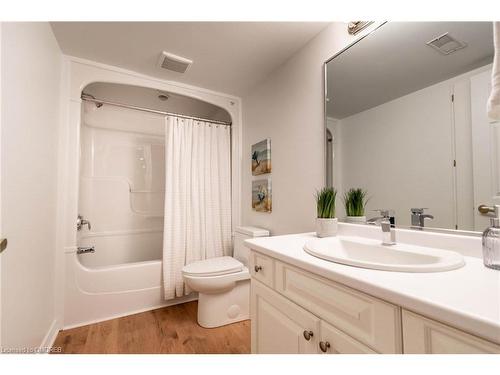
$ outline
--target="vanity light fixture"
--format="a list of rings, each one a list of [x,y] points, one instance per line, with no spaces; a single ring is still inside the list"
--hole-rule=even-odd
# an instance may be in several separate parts
[[[347,27],[348,29],[348,33],[351,35],[355,35],[373,23],[375,21],[352,21],[350,22],[349,22]]]
[[[433,39],[426,43],[429,46],[435,49],[444,55],[448,55],[454,52],[464,48],[468,45],[467,44],[454,38],[447,32]]]

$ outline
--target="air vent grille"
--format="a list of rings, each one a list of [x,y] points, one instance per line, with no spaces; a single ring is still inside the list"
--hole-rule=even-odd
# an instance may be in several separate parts
[[[193,61],[183,57],[179,56],[163,51],[160,56],[159,62],[159,66],[164,69],[165,69],[180,73],[185,73],[191,65]]]
[[[468,45],[467,44],[452,37],[448,32],[437,37],[426,43],[426,44],[435,49],[444,55],[448,55],[454,52],[464,48]]]

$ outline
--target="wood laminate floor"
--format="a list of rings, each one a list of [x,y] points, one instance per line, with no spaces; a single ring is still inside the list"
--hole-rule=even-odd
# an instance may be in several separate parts
[[[122,354],[136,354],[154,353],[177,354],[202,354],[215,353],[220,354],[243,353],[250,353],[250,320],[210,329],[202,328],[197,323],[197,302],[190,302],[102,322],[67,330],[60,331],[53,346],[62,348],[62,353],[95,354],[105,353]]]

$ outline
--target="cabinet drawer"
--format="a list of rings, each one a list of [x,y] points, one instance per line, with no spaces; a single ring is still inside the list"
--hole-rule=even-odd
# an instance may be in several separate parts
[[[416,354],[477,354],[500,353],[500,346],[464,332],[408,311],[403,309],[403,333],[404,349],[405,353]]]
[[[290,299],[308,310],[374,350],[383,353],[402,353],[401,314],[399,307],[318,276],[290,265],[277,261],[275,265],[276,273],[276,290]]]
[[[355,340],[324,321],[320,321],[320,330],[321,334],[320,338],[320,342],[323,342],[323,348],[326,348],[326,354],[376,354],[376,352],[363,344]],[[320,352],[323,353],[321,349],[318,342],[318,347]]]
[[[249,263],[250,265],[250,272],[252,277],[262,282],[266,285],[272,288],[274,287],[274,260],[271,258],[254,251],[251,252]]]

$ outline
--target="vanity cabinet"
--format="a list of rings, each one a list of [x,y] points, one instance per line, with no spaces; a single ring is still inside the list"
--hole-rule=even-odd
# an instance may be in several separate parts
[[[302,308],[276,293],[258,281],[252,281],[251,295],[252,333],[252,342],[251,344],[253,353],[280,354],[317,353],[317,342],[319,337],[320,319]]]
[[[270,289],[259,281],[252,281],[251,303],[252,307],[252,353],[283,354],[344,353],[375,353],[374,351],[346,335],[336,328]]]
[[[401,340],[401,329],[400,325],[401,319],[399,307],[331,281],[277,260],[275,266],[275,290],[281,294],[315,314],[355,339],[381,353],[401,353],[402,349]]]
[[[500,346],[489,342],[472,335],[435,321],[424,317],[409,311],[403,310],[403,337],[405,353],[416,354],[478,354],[493,353],[500,354]]]
[[[263,353],[401,353],[400,308],[356,291],[255,252],[252,252],[250,264],[252,268],[251,301],[252,336],[252,353]],[[263,278],[262,269],[268,273]]]
[[[252,277],[251,286],[251,327],[252,353],[318,353],[345,354],[404,353],[421,353],[500,353],[500,346],[404,309],[398,306],[265,255],[252,250],[250,261]]]

